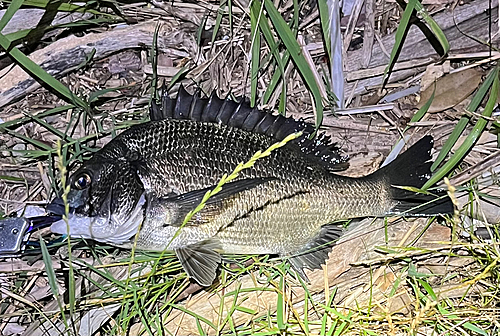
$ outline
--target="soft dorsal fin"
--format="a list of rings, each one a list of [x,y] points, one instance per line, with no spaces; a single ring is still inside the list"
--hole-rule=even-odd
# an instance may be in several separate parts
[[[177,97],[172,100],[165,91],[162,95],[160,104],[153,100],[150,109],[150,119],[154,121],[172,118],[222,124],[250,132],[266,135],[280,141],[290,134],[300,131],[304,132],[302,136],[293,141],[307,157],[321,164],[332,171],[340,171],[348,168],[347,157],[341,155],[339,147],[324,133],[320,133],[313,139],[308,138],[315,132],[315,126],[301,119],[297,120],[292,118],[253,108],[243,99],[238,103],[228,99],[220,99],[214,92],[207,98],[201,98],[198,90],[191,96],[181,84]]]

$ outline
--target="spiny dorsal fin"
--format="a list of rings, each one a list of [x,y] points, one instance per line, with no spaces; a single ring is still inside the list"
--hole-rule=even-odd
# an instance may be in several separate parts
[[[275,115],[269,112],[250,107],[249,103],[243,99],[238,103],[228,99],[220,99],[214,92],[207,98],[201,98],[198,90],[191,96],[181,84],[177,97],[173,99],[164,92],[161,98],[161,105],[153,100],[150,110],[150,117],[151,121],[173,118],[222,124],[271,137],[279,141],[283,140],[287,135],[300,131],[304,132],[302,136],[293,141],[308,158],[320,163],[332,171],[338,171],[345,170],[348,166],[347,157],[341,155],[340,150],[335,143],[332,143],[330,137],[321,132],[315,138],[309,139],[310,135],[314,133],[315,127],[302,119],[298,120],[280,115]]]

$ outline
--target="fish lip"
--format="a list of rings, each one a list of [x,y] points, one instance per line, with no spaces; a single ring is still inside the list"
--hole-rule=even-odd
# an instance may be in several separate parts
[[[84,213],[88,212],[88,208],[86,205],[88,198],[88,190],[74,190],[72,188],[66,196],[66,203],[60,195],[53,199],[51,203],[46,206],[46,211],[50,214],[58,215],[61,216],[66,214],[66,204],[69,206],[69,210],[67,214],[80,213]]]
[[[49,214],[61,216],[65,214],[65,204],[62,198],[61,197],[57,197],[53,199],[51,203],[46,206],[46,210]],[[70,212],[72,212],[72,209],[70,209]]]
[[[53,199],[51,203],[46,206],[46,212],[51,215],[62,216],[66,214],[73,214],[84,211],[84,206],[80,205],[81,201],[77,198],[75,199],[74,195],[70,191],[70,194],[68,194],[66,204],[64,201],[62,197],[57,197]],[[66,213],[66,205],[67,203],[69,208],[68,213]]]

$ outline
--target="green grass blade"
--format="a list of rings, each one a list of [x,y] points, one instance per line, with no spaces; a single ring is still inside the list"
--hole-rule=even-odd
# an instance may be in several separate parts
[[[336,332],[332,335],[335,336],[339,336],[344,332],[347,325],[347,322],[343,321],[345,322],[342,322],[338,328],[332,329]],[[332,334],[331,332],[330,334]]]
[[[131,85],[127,85],[123,86],[111,88],[108,88],[100,90],[90,92],[88,99],[88,103],[90,104],[96,102],[99,98],[101,96],[106,94],[110,92],[116,92],[119,90],[131,87]]]
[[[397,60],[397,58],[402,47],[407,32],[409,28],[409,22],[413,11],[415,7],[419,0],[409,0],[404,11],[399,24],[396,31],[395,36],[395,43],[392,49],[388,66],[385,68],[383,78],[383,86],[384,88],[389,78],[391,72]]]
[[[52,292],[55,297],[57,298],[59,297],[59,293],[57,283],[56,275],[52,266],[52,261],[44,240],[40,237],[40,249],[42,253],[42,257],[45,264],[46,273],[47,275],[49,284]]]
[[[327,314],[328,308],[324,313],[322,318],[321,333],[322,335],[326,335],[327,329],[328,312]],[[337,287],[335,287],[327,301],[327,307],[331,310],[332,303],[337,291]]]
[[[268,103],[271,96],[274,91],[279,83],[282,77],[280,72],[274,72],[272,77],[265,92],[263,96],[263,103],[266,104]],[[282,59],[282,63],[284,67],[287,67],[290,60],[290,53],[286,51],[284,51]],[[286,85],[286,82],[282,84]]]
[[[469,122],[471,118],[468,116],[463,116],[459,121],[443,146],[437,158],[434,162],[431,167],[431,172],[434,172],[446,157],[451,150]]]
[[[229,25],[230,36],[233,37],[233,24],[232,7],[232,0],[227,0],[228,9],[228,13]]]
[[[490,334],[484,330],[476,326],[469,322],[466,322],[462,325],[466,328],[469,329],[469,330],[481,335],[487,336]]]
[[[8,128],[15,127],[22,124],[26,123],[32,120],[32,116],[28,114],[28,116],[20,118],[5,122],[1,124],[0,125],[0,130],[4,130]],[[41,118],[53,115],[62,112],[66,111],[75,107],[74,105],[64,105],[66,106],[62,106],[47,110],[35,115],[36,117]]]
[[[25,29],[10,33],[5,35],[13,45],[18,45],[22,43],[24,38],[30,34],[33,30],[37,30],[42,29],[44,34],[59,28],[67,28],[80,27],[78,28],[89,26],[107,24],[113,23],[117,21],[116,19],[108,18],[96,18],[94,19],[89,19],[53,25],[49,26],[39,27],[32,29]]]
[[[50,152],[53,150],[52,147],[43,142],[27,137],[17,132],[13,131],[9,129],[4,129],[5,132],[15,137],[25,141],[27,143],[29,143],[36,147],[40,148],[48,152]]]
[[[313,305],[313,299],[311,293],[308,288],[308,286],[301,277],[297,274],[297,278],[299,281],[304,291],[304,312],[308,312],[309,311],[308,307],[309,303],[310,300]],[[304,314],[304,322],[303,320],[305,334],[308,335],[310,334],[309,320],[308,313]]]
[[[153,42],[151,48],[151,61],[153,73],[151,86],[152,90],[151,99],[157,101],[159,100],[158,85],[158,77],[157,73],[158,63],[158,37],[160,26],[159,22],[158,24],[157,22],[154,33],[153,38]]]
[[[284,285],[284,275],[280,275],[279,287],[277,293],[278,297],[277,298],[277,304],[276,311],[277,321],[277,325],[280,331],[284,331],[285,330],[284,315],[284,294],[285,290]]]
[[[0,175],[0,180],[10,181],[17,182],[23,182],[26,180],[23,178],[17,177],[5,175]]]
[[[418,278],[415,280],[425,289],[428,294],[434,301],[438,301],[438,300],[437,296],[432,288],[429,283],[422,279]]]
[[[76,66],[74,71],[76,72],[76,71],[86,67],[91,64],[96,53],[96,49],[94,48],[93,48],[92,49],[89,53],[85,55],[85,60],[84,60],[79,64]]]
[[[153,331],[151,328],[151,322],[148,317],[147,313],[144,308],[140,301],[137,291],[134,291],[133,302],[134,302],[134,306],[142,322],[142,325],[144,329],[146,329],[149,335],[154,335]]]
[[[396,293],[397,289],[398,289],[400,284],[403,279],[403,274],[407,272],[408,268],[408,266],[405,266],[397,277],[393,284],[393,285],[389,294],[389,298],[393,297]]]
[[[417,111],[410,121],[410,123],[412,123],[420,121],[427,112],[432,103],[433,100],[435,96],[435,91],[436,85],[434,85],[434,89],[432,94],[428,101]]]
[[[437,167],[441,164],[451,150],[469,122],[471,117],[465,114],[459,121],[455,127],[451,134],[443,146],[437,158],[431,167],[431,172],[435,171]],[[473,98],[467,109],[468,111],[475,112],[486,95],[488,91],[493,83],[494,79],[498,76],[498,69],[496,68],[491,71]]]
[[[201,316],[192,311],[180,305],[172,304],[171,305],[172,307],[179,310],[196,318],[205,323],[213,329],[213,330],[217,330],[216,326],[210,321],[208,319]]]
[[[120,19],[120,18],[114,15],[98,11],[93,9],[89,9],[84,6],[71,4],[66,2],[60,2],[56,10],[63,12],[83,12],[115,18]],[[51,4],[51,0],[25,0],[23,4],[25,6],[36,7],[45,9]]]
[[[196,43],[199,48],[199,52],[201,51],[203,40],[202,42],[203,33],[205,30],[207,23],[207,21],[209,17],[209,13],[205,13],[202,18],[196,33]]]
[[[23,4],[24,0],[13,0],[9,6],[0,20],[0,32],[4,29],[7,24],[11,19],[17,11]]]
[[[42,255],[49,284],[53,295],[57,303],[62,316],[63,321],[67,330],[69,327],[66,320],[64,310],[59,293],[56,275],[52,265],[52,260],[49,253],[45,243],[42,237],[40,237],[40,248]]]
[[[258,28],[259,22],[261,18],[262,11],[259,11],[259,15],[257,17],[254,11],[250,11],[251,27],[251,42],[252,40],[251,49],[251,96],[250,103],[253,108],[256,105],[257,93],[258,76],[259,72],[260,58],[260,48],[261,44],[260,33]]]
[[[318,129],[322,123],[323,115],[323,106],[321,93],[312,71],[303,55],[300,47],[292,31],[276,8],[271,0],[264,0],[264,5],[277,34],[289,52],[298,70],[304,80],[306,85],[312,93],[316,111],[316,128]]]
[[[427,23],[434,35],[441,45],[445,56],[449,52],[450,46],[448,41],[444,33],[434,19],[428,13],[420,2],[417,2],[415,6],[416,12],[422,16],[422,17]]]
[[[249,308],[240,306],[237,306],[236,305],[235,310],[246,313],[246,314],[253,315],[257,314],[257,311]]]
[[[202,327],[199,319],[197,317],[196,319],[196,323],[198,331],[198,334],[201,335],[205,335],[205,333]]]
[[[297,36],[298,31],[299,27],[300,6],[299,5],[298,0],[293,0],[293,16],[291,21],[289,25],[294,34],[294,36]]]
[[[319,11],[323,37],[324,44],[326,48],[327,56],[328,59],[331,60],[331,43],[329,43],[330,39],[330,34],[329,23],[330,19],[329,14],[329,10],[328,5],[326,0],[318,0],[318,7]]]
[[[437,182],[450,172],[464,157],[474,145],[479,138],[487,124],[489,121],[483,118],[479,118],[472,130],[463,143],[446,163],[427,181],[421,189],[425,190]],[[499,83],[498,72],[498,66],[493,72],[495,73],[493,84],[490,91],[490,95],[482,115],[486,117],[490,117],[496,105],[498,94]]]
[[[279,53],[278,48],[279,44],[274,39],[272,31],[267,20],[262,19],[257,23],[259,23],[259,27],[265,39],[278,66],[279,74],[281,77],[283,82],[281,95],[280,100],[280,107],[279,112],[284,115],[284,104],[286,103],[286,99],[287,87],[285,79],[285,66],[283,61]],[[250,9],[255,17],[259,17],[261,11],[264,5],[258,0],[254,0]],[[272,92],[268,89],[264,97],[264,103],[267,103],[266,97],[270,97]]]
[[[30,116],[31,119],[46,129],[50,132],[62,139],[69,140],[69,141],[73,141],[75,140],[66,134],[67,133],[62,132],[40,118],[36,116]]]
[[[170,82],[167,87],[167,92],[179,81],[187,74],[189,70],[190,70],[188,66],[184,66],[173,76]]]
[[[33,30],[34,29],[23,29],[25,30],[21,30],[14,32],[6,34],[5,37],[8,38],[9,41],[15,45],[15,41],[18,41],[23,39],[30,34]],[[48,31],[50,29],[45,29],[45,31]]]
[[[217,12],[217,16],[215,22],[212,34],[211,42],[212,44],[212,49],[214,45],[214,42],[219,31],[224,12],[227,0],[221,0],[219,6],[219,8]]]
[[[253,108],[257,100],[257,81],[259,77],[260,53],[260,42],[259,21],[261,20],[262,12],[263,11],[259,11],[259,16],[255,16],[254,11],[250,11],[250,34],[252,37],[251,56],[252,54],[250,73],[250,89],[251,87],[250,96],[250,104]]]
[[[62,198],[64,203],[65,208],[65,212],[63,218],[69,230],[69,226],[67,220],[67,215],[69,211],[69,206],[67,197],[69,192],[70,188],[67,184],[67,169],[64,162],[62,151],[62,145],[61,141],[57,141],[57,148],[58,166],[61,176],[61,183],[63,190]],[[71,240],[67,238],[68,258],[69,271],[68,288],[68,293],[70,308],[70,317],[74,316],[75,309],[76,295],[74,270],[73,265],[72,258],[73,260],[72,251]],[[74,327],[74,324],[71,325]]]
[[[466,322],[462,324],[459,321],[458,325],[462,325],[463,327],[480,335],[488,336],[490,334],[478,327],[469,322]],[[460,321],[460,317],[456,315],[451,313],[446,309],[444,308],[439,304],[437,305],[439,312],[443,315],[445,315],[447,319]]]

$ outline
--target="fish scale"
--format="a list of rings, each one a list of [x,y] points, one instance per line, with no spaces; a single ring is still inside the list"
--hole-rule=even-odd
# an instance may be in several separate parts
[[[330,174],[324,167],[310,162],[290,146],[258,161],[254,168],[244,171],[239,179],[262,177],[274,177],[280,181],[269,181],[270,187],[258,186],[251,191],[242,192],[238,196],[239,204],[246,204],[245,213],[266,203],[273,203],[283,199],[286,207],[292,209],[303,199],[322,205],[301,213],[301,222],[308,227],[308,236],[300,235],[299,239],[304,241],[317,234],[322,225],[341,219],[356,217],[361,213],[370,216],[382,215],[391,205],[392,200],[388,197],[383,199],[385,203],[378,202],[378,197],[385,186],[383,182],[359,181]],[[248,161],[256,151],[264,149],[273,142],[261,136],[246,137],[244,131],[217,124],[193,124],[189,121],[169,119],[144,126],[158,136],[165,136],[162,132],[172,135],[173,139],[169,141],[171,148],[167,149],[164,156],[158,155],[154,157],[151,165],[160,169],[147,169],[150,164],[144,159],[146,168],[151,174],[143,176],[161,197],[163,184],[158,181],[166,181],[169,187],[184,193],[216,185],[223,173],[230,173],[238,163]],[[276,212],[274,206],[267,206],[259,212],[259,220],[250,222],[256,228],[262,223],[269,228],[269,224],[261,218],[273,218],[277,224],[271,230],[277,233],[277,237],[269,236],[274,240],[273,244],[280,244],[284,247],[280,250],[273,248],[274,253],[283,253],[297,247],[295,243],[288,244],[280,242],[283,224],[292,219],[297,219],[297,213]],[[162,228],[163,223],[158,223],[146,220],[136,245],[140,248],[149,249],[152,241],[167,237],[153,246],[165,246],[171,238]],[[215,167],[211,175],[200,174],[199,165]],[[179,238],[174,245],[193,244],[190,236],[184,243]],[[206,231],[215,232],[216,229],[204,228],[200,236],[206,239]],[[188,162],[181,156],[188,152],[192,162]],[[238,220],[231,225],[237,233]],[[191,184],[193,175],[197,177],[195,186]],[[250,253],[258,253],[259,247],[257,243],[255,249]],[[185,134],[202,134],[202,137],[195,137]],[[221,225],[215,222],[210,224],[217,228]],[[172,152],[172,148],[180,148],[181,150]],[[176,124],[186,124],[184,129]],[[248,244],[252,237],[246,237]],[[307,218],[315,218],[310,223]],[[221,232],[220,237],[228,237]],[[325,207],[326,204],[338,205]],[[284,204],[277,203],[278,208]],[[241,222],[249,223],[246,219]],[[141,150],[135,146],[134,150]],[[229,250],[223,247],[223,251]]]
[[[341,219],[357,217],[362,212],[371,216],[381,216],[391,204],[387,204],[387,198],[376,197],[378,189],[382,195],[381,185],[374,185],[364,198],[358,197],[339,197],[339,190],[344,189],[345,181],[332,190],[326,191],[322,188],[312,188],[291,198],[286,198],[271,204],[260,210],[251,212],[249,216],[236,220],[216,236],[220,239],[224,251],[228,253],[235,253],[244,247],[245,253],[257,254],[262,253],[285,254],[289,252],[298,252],[305,241],[309,241],[317,234],[325,222],[331,223]]]
[[[155,251],[174,250],[188,275],[203,285],[210,285],[215,278],[222,253],[276,254],[287,257],[293,268],[306,280],[304,268],[315,269],[325,262],[332,244],[343,233],[338,221],[358,217],[400,214],[415,216],[431,216],[453,212],[453,204],[441,191],[436,196],[419,194],[396,187],[405,185],[420,188],[430,175],[430,153],[433,143],[431,137],[424,137],[389,165],[366,177],[348,178],[334,173],[347,167],[346,159],[323,133],[310,140],[315,127],[304,122],[258,110],[243,102],[224,101],[213,94],[208,98],[188,94],[182,87],[175,101],[163,94],[161,106],[153,102],[149,122],[131,127],[113,139],[80,167],[70,178],[69,204],[72,210],[69,221],[70,235],[131,248],[136,241],[136,248]],[[256,152],[265,150],[288,135],[298,131],[303,132],[302,136],[271,152],[269,156],[258,159],[253,167],[243,170],[237,178],[223,186],[222,190],[208,199],[206,205],[185,224],[186,215],[198,206],[206,192],[213,190],[224,174],[230,174],[238,164],[248,162]],[[52,224],[52,230],[57,233],[68,233],[63,221]]]
[[[148,133],[155,133],[155,137],[143,136],[146,140],[140,148],[135,141],[129,140],[140,135],[140,131],[125,135],[118,140],[129,150],[141,153],[141,164],[150,174],[144,178],[156,180],[168,180],[170,186],[174,186],[183,192],[192,191],[186,185],[186,180],[191,176],[197,176],[197,184],[191,188],[203,188],[211,186],[218,182],[224,173],[230,173],[239,163],[248,161],[257,151],[264,150],[274,142],[264,136],[256,136],[249,138],[244,137],[243,131],[216,124],[203,124],[199,123],[192,125],[187,121],[179,120],[166,120],[143,126],[148,129]],[[257,161],[255,167],[243,172],[241,178],[262,177],[271,176],[281,178],[291,178],[300,177],[313,180],[326,177],[328,172],[321,166],[309,162],[293,149],[287,152],[279,151],[272,153],[270,157]],[[159,146],[156,137],[167,137],[174,136],[175,140],[166,141],[163,147]],[[211,167],[209,174],[200,174],[201,167]],[[150,152],[147,148],[157,146],[157,152]],[[188,137],[191,133],[203,135],[195,137]],[[188,124],[183,128],[179,128],[177,124]],[[186,160],[185,156],[189,156],[191,160]],[[157,188],[161,188],[160,183]]]

